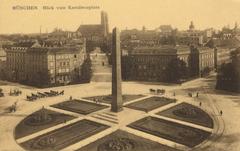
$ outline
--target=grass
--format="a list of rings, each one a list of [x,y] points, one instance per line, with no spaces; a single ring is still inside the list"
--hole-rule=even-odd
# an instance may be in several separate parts
[[[175,142],[185,145],[192,148],[193,147],[199,144],[209,137],[211,133],[198,129],[180,124],[173,122],[161,119],[154,117],[146,117],[144,118],[139,120],[128,125],[130,127],[147,133]]]
[[[166,105],[172,103],[176,102],[176,100],[163,97],[154,97],[156,96],[148,98],[132,103],[131,103],[127,105],[126,106],[126,107],[134,109],[143,111],[147,112],[158,108]]]
[[[83,101],[79,100],[73,100],[71,101],[67,101],[53,105],[51,106],[53,107],[69,111],[77,113],[86,115],[91,113],[108,107],[109,106],[94,103],[90,102]]]
[[[179,104],[166,110],[162,111],[156,114],[160,115],[175,119],[180,120],[187,122],[188,122],[211,128],[213,128],[213,121],[209,115],[205,112],[199,108],[190,104],[186,103],[183,103]]]
[[[121,151],[179,151],[179,150],[163,145],[141,137],[135,135],[121,130],[118,130],[108,135],[101,138],[96,141],[85,146],[77,150],[78,151],[115,151],[117,150],[113,148],[117,146],[123,150]],[[114,147],[112,147],[108,144],[115,144]]]
[[[108,126],[84,119],[75,123],[66,126],[62,128],[58,129],[29,140],[20,144],[24,149],[29,150],[36,150],[53,151],[60,150],[67,147],[67,146],[71,145],[91,136],[100,132],[110,127]]]
[[[24,119],[16,126],[15,130],[15,134],[14,134],[16,139],[32,134],[42,130],[46,129],[64,122],[67,121],[77,118],[69,115],[64,114],[49,110],[45,109],[44,110],[45,113],[50,119],[45,122],[39,123],[33,122],[34,117],[38,116],[42,109],[38,111],[37,111],[32,114],[28,116]]]
[[[101,102],[111,104],[112,98],[112,96],[110,95],[102,95],[104,96],[99,96],[87,97],[83,99],[91,100],[94,101],[92,100],[97,99]],[[122,95],[122,98],[124,103],[127,102],[137,99],[144,97],[146,96],[144,95],[140,95],[142,94],[137,95],[131,94],[133,95]]]

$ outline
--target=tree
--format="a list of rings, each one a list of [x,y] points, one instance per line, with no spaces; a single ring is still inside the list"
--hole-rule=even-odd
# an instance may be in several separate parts
[[[91,62],[90,55],[88,55],[81,67],[81,71],[80,82],[83,83],[89,83],[91,79],[92,75],[92,71],[91,66],[92,66]]]
[[[0,80],[6,80],[7,79],[6,70],[2,69],[0,69]]]
[[[217,78],[216,89],[227,90],[229,91],[240,92],[240,56],[239,49],[232,53],[232,62],[228,63],[225,64],[225,63],[221,65],[220,69],[218,71]]]
[[[26,81],[23,81],[24,84],[28,84],[34,86],[40,87],[49,86],[50,82],[50,76],[49,72],[38,71],[36,72],[32,72],[30,77],[27,77]]]
[[[202,77],[208,76],[211,70],[209,67],[205,67],[201,72]]]
[[[165,72],[166,81],[169,82],[179,83],[180,82],[188,77],[188,70],[186,64],[183,60],[181,60],[178,58],[171,60],[167,66]]]

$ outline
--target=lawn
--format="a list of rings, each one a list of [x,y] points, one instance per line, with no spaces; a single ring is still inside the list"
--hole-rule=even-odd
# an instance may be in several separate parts
[[[15,137],[16,139],[32,134],[37,132],[54,126],[65,122],[73,119],[77,117],[75,117],[68,115],[45,109],[40,109],[42,110],[37,111],[32,114],[28,116],[24,119],[16,126],[15,131]],[[42,121],[37,121],[36,118],[40,116],[41,112],[45,112],[44,113],[46,117],[46,120]]]
[[[84,119],[75,123],[66,126],[62,128],[58,129],[32,139],[27,141],[20,144],[24,149],[29,150],[36,150],[49,151],[53,151],[60,150],[67,147],[67,146],[71,145],[91,136],[100,132],[110,127],[108,126]]]
[[[111,104],[112,98],[112,96],[110,95],[105,95],[101,96],[96,96],[83,98],[85,99],[94,101],[94,99],[100,100],[98,101],[101,102]],[[133,95],[122,95],[122,99],[124,103],[127,102],[137,99],[144,97],[146,96],[144,95],[140,95],[142,94],[137,95],[131,94]]]
[[[83,147],[77,150],[78,151],[117,151],[117,149],[120,151],[179,151],[179,150],[163,145],[141,137],[135,135],[121,130],[118,130],[102,138],[98,139],[98,140]]]
[[[147,112],[158,108],[166,105],[171,103],[175,103],[176,101],[176,100],[168,98],[162,97],[154,97],[156,96],[148,98],[126,105],[126,107],[134,109],[143,111]]]
[[[180,124],[165,120],[154,117],[146,117],[144,118],[139,120],[128,125],[129,127],[148,133],[165,139],[181,144],[185,145],[189,147],[193,147],[199,144],[209,137],[211,133],[198,129]]]
[[[52,105],[52,107],[53,107],[69,111],[77,113],[86,115],[96,111],[101,110],[108,107],[108,106],[100,104],[97,104],[92,102],[88,102],[80,100],[74,100],[70,101],[67,101],[60,103]]]
[[[186,103],[183,103],[179,104],[166,110],[162,111],[156,114],[160,115],[175,119],[180,120],[207,127],[212,128],[213,128],[213,121],[211,117],[205,112],[199,108],[190,104]]]

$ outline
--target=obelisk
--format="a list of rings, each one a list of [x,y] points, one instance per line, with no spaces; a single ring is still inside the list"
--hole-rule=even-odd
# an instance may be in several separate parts
[[[121,71],[121,58],[120,41],[120,34],[118,29],[116,28],[113,29],[112,38],[112,96],[111,111],[114,112],[118,112],[122,110],[123,109],[122,94],[122,88],[121,84],[122,80]]]

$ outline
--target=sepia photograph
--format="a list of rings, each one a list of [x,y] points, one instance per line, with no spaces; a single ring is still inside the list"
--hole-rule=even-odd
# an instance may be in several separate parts
[[[0,151],[240,151],[240,0],[90,0],[0,0]]]

